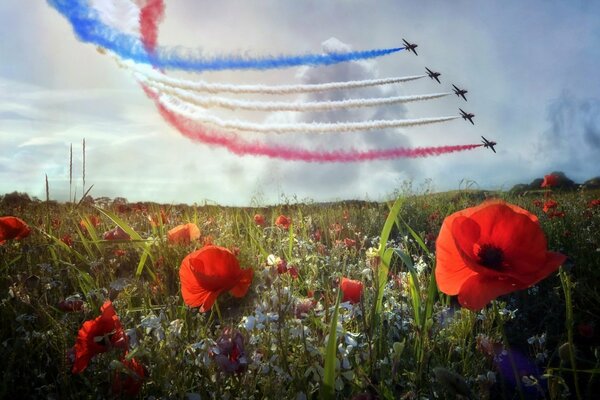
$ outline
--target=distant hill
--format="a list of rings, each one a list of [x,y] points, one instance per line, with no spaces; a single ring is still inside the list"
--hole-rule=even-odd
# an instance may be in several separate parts
[[[550,174],[558,176],[558,183],[553,188],[553,189],[569,191],[569,190],[588,189],[600,189],[600,176],[589,179],[582,183],[577,183],[566,176],[564,172],[560,171],[555,171]],[[528,191],[537,190],[541,190],[541,185],[544,179],[542,178],[537,178],[528,184],[517,184],[509,190],[514,193],[520,193]]]

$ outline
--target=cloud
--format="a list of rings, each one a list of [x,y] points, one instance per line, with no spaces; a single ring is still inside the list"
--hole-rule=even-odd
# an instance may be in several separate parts
[[[600,98],[578,98],[566,91],[552,101],[547,109],[549,128],[538,135],[536,146],[538,152],[542,155],[541,159],[552,160],[552,168],[563,170],[568,174],[572,174],[572,178],[580,179],[588,179],[590,173],[600,174],[597,167],[600,150]],[[594,164],[596,168],[591,168]]]

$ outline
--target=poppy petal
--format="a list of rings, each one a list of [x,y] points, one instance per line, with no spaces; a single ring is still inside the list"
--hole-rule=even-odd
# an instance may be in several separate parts
[[[240,279],[237,284],[237,285],[232,288],[229,292],[232,296],[240,298],[245,296],[247,292],[252,281],[254,269],[248,268],[241,270],[241,274]]]
[[[468,268],[463,258],[460,254],[455,241],[452,235],[451,227],[455,219],[462,215],[459,213],[455,213],[445,219],[436,242],[436,267],[435,272],[438,288],[443,292],[450,295],[456,295],[465,280],[477,273]]]
[[[204,298],[204,299],[200,308],[200,312],[206,312],[211,309],[213,305],[220,293],[221,292],[207,292],[207,294]]]
[[[523,288],[513,281],[508,279],[491,278],[478,274],[476,274],[465,281],[458,294],[458,300],[460,305],[473,311],[477,311],[481,309],[492,300],[496,299],[497,297],[511,292]]]

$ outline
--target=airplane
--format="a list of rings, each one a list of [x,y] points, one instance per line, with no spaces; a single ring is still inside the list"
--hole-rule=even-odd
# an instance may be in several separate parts
[[[426,67],[427,68],[425,68],[428,74],[428,75],[431,79],[435,79],[438,83],[441,83],[439,79],[438,78],[441,74],[442,73],[432,71]]]
[[[471,113],[468,113],[459,108],[459,109],[461,113],[461,117],[466,120],[469,120],[474,126],[474,123],[472,119],[475,115]]]
[[[404,38],[403,40],[405,47],[406,50],[411,51],[416,55],[418,55],[416,51],[415,50],[416,46],[417,47],[419,46],[416,44],[412,44],[407,41]]]
[[[494,141],[490,141],[485,138],[486,137],[481,136],[483,140],[482,143],[483,143],[483,147],[488,148],[490,148],[495,154],[496,152],[494,146],[498,144]]]
[[[454,85],[452,85],[454,89],[454,93],[458,96],[463,98],[466,102],[467,100],[465,94],[469,92],[466,90],[460,89]]]

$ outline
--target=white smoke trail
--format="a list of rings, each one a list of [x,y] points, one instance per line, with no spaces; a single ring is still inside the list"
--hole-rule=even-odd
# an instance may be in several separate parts
[[[343,109],[373,107],[428,100],[440,98],[450,95],[452,93],[438,93],[421,95],[388,97],[382,98],[367,98],[349,99],[338,101],[294,102],[287,102],[271,101],[267,102],[259,101],[237,100],[219,97],[207,97],[199,96],[191,92],[155,83],[151,87],[160,92],[173,96],[197,106],[207,108],[218,107],[233,110],[267,111],[271,112],[280,111],[308,112],[315,111],[329,111]]]
[[[160,84],[176,88],[190,91],[212,93],[257,94],[265,94],[280,95],[321,92],[325,91],[347,89],[353,89],[392,84],[406,82],[423,78],[428,75],[422,75],[365,80],[338,82],[332,82],[316,84],[307,84],[285,85],[272,86],[259,84],[255,85],[239,85],[223,83],[211,83],[200,81],[181,80],[163,75],[149,68],[143,68],[139,65],[128,61],[123,61],[117,58],[116,59],[118,63],[132,71],[137,80],[149,86]]]
[[[131,1],[115,0],[90,0],[90,6],[97,11],[100,18],[105,24],[130,35],[139,36],[139,28],[140,6]]]
[[[170,111],[178,114],[188,119],[196,121],[203,124],[208,124],[222,129],[263,133],[292,133],[296,132],[305,133],[326,133],[343,132],[364,131],[391,128],[404,127],[423,125],[448,121],[459,118],[459,116],[454,116],[434,118],[410,119],[402,120],[375,120],[356,122],[310,123],[278,124],[262,124],[239,120],[224,120],[218,117],[206,114],[203,109],[196,106],[185,104],[170,96],[164,94],[160,94],[158,101]]]

